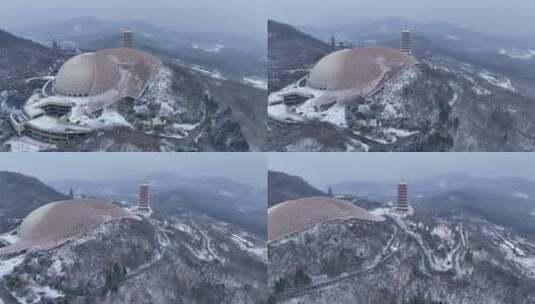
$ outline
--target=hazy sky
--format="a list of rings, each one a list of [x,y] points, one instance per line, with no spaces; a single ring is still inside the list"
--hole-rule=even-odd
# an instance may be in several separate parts
[[[453,172],[464,173],[479,177],[525,177],[535,180],[535,153],[298,153],[270,153],[268,159],[268,169],[300,176],[315,186],[324,189],[329,185],[337,182],[354,181],[398,181],[402,179],[412,179]]]
[[[189,32],[193,31],[262,32],[266,31],[266,0],[114,0],[91,0],[87,1],[73,0],[4,0],[0,10],[0,27],[11,29],[23,26],[44,24],[54,21],[87,16],[111,20],[140,20],[179,31]]]
[[[36,177],[44,181],[48,181],[64,179],[99,180],[142,177],[154,173],[168,172],[179,174],[186,177],[227,177],[242,183],[259,187],[266,188],[266,158],[264,153],[0,153],[0,171],[13,171]]]
[[[397,16],[416,21],[444,21],[485,32],[497,32],[504,33],[518,31],[525,34],[535,32],[535,1],[529,0],[396,0],[270,0],[268,17],[273,19],[297,25],[326,25],[349,24],[375,20],[383,17]]]

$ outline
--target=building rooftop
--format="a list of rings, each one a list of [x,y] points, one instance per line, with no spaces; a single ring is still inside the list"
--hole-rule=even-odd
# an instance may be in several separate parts
[[[399,50],[390,48],[380,47],[363,47],[365,48],[346,49],[337,51],[330,54],[321,59],[313,68],[307,81],[307,86],[317,89],[332,91],[353,90],[359,92],[359,95],[365,96],[374,91],[379,85],[399,71],[407,67],[414,65],[416,61],[413,57],[402,54]]]
[[[268,209],[268,240],[270,241],[278,239],[290,234],[304,230],[311,226],[333,220],[350,219],[358,219],[371,222],[383,222],[385,218],[373,214],[364,209],[354,205],[348,201],[326,197],[309,197],[285,202]]]
[[[68,96],[79,97],[95,96],[114,88],[116,91],[123,92],[123,96],[129,96],[137,98],[144,88],[148,80],[160,62],[157,58],[145,52],[131,48],[115,48],[101,50],[94,52],[79,54],[66,61],[59,71],[55,79],[53,89],[56,94]],[[120,73],[125,71],[128,73]]]
[[[72,200],[60,201],[51,203],[43,206],[31,212],[22,222],[18,229],[18,239],[15,243],[0,249],[0,254],[8,254],[30,249],[30,251],[51,249],[64,243],[74,237],[81,234],[86,233],[102,224],[113,220],[126,218],[135,219],[139,218],[128,211],[112,203],[103,200],[83,199],[74,199]]]
[[[55,79],[53,89],[56,94],[70,96],[91,96],[99,94],[113,87],[119,81],[119,68],[110,59],[101,52],[92,52],[77,55],[66,61],[60,69]]]

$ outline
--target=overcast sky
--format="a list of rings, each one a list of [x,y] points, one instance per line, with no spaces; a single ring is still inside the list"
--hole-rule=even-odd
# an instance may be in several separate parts
[[[257,187],[266,188],[266,158],[264,153],[0,153],[0,171],[8,171],[17,172],[36,177],[44,181],[49,181],[65,179],[102,180],[143,177],[150,174],[166,172],[176,173],[186,177],[227,177],[239,182]]]
[[[91,0],[87,1],[73,0],[4,0],[1,5],[0,14],[0,27],[11,29],[31,25],[38,25],[60,20],[88,16],[111,20],[139,20],[162,26],[179,31],[190,32],[222,31],[227,32],[266,32],[266,0],[114,0]]]
[[[512,33],[516,31],[525,34],[535,33],[535,1],[529,0],[397,0],[270,0],[268,17],[273,19],[296,25],[330,25],[349,24],[370,21],[385,17],[396,16],[416,21],[443,21],[485,32]]]
[[[413,179],[448,173],[464,173],[478,177],[525,177],[535,180],[535,153],[270,153],[268,159],[268,169],[283,172],[302,177],[311,184],[324,189],[329,185],[339,182],[354,181],[377,181],[396,182],[402,179]]]

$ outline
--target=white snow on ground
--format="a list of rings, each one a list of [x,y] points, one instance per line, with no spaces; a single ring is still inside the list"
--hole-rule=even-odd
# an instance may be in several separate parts
[[[426,64],[433,69],[442,71],[447,72],[453,72],[448,67],[441,65],[439,65],[434,62],[429,61],[425,61]]]
[[[369,212],[371,212],[371,213],[379,216],[383,216],[387,215],[390,211],[390,208],[377,208],[375,209]]]
[[[391,128],[387,128],[382,131],[386,134],[396,135],[394,136],[398,137],[406,137],[419,133],[419,131],[410,131],[401,129]]]
[[[225,47],[224,45],[220,44],[212,44],[196,43],[192,45],[192,48],[195,49],[201,50],[205,52],[212,53],[217,53],[224,49]]]
[[[25,255],[23,254],[24,255],[20,255],[4,260],[0,260],[0,279],[4,276],[12,273],[13,269],[24,261]]]
[[[517,50],[513,49],[511,50],[501,49],[497,52],[501,55],[507,56],[513,59],[525,60],[529,60],[535,57],[535,51],[531,49],[527,50]]]
[[[193,130],[199,126],[199,123],[193,124],[187,124],[185,123],[181,124],[175,123],[173,126],[182,130],[189,131]]]
[[[31,286],[29,289],[30,293],[25,296],[21,296],[13,295],[20,303],[37,303],[44,299],[55,299],[60,298],[66,295],[61,292],[51,288],[47,286],[43,287],[39,286]]]
[[[263,246],[256,246],[251,242],[247,240],[242,236],[235,234],[230,238],[242,249],[250,253],[254,256],[261,260],[266,261],[267,261],[267,248]]]
[[[6,144],[9,144],[11,148],[10,149],[11,152],[36,152],[46,150],[56,149],[57,147],[56,145],[44,143],[31,138],[27,136],[20,136],[22,137],[15,136],[6,142]]]
[[[296,112],[306,119],[313,120],[317,120],[330,123],[335,125],[339,127],[347,127],[345,109],[345,105],[338,103],[334,105],[326,111],[320,112],[316,112],[313,107],[314,107],[312,100],[306,102],[300,106],[296,108]]]
[[[225,78],[219,71],[215,70],[209,70],[200,66],[196,65],[191,65],[190,68],[195,71],[213,78],[215,79],[222,80],[226,80],[226,76]]]
[[[409,68],[401,73],[396,79],[395,81],[390,83],[387,90],[384,90],[379,93],[380,103],[384,105],[383,113],[381,113],[381,117],[387,120],[397,118],[401,118],[402,114],[401,108],[402,110],[405,105],[399,101],[403,100],[402,95],[405,88],[409,86],[413,83],[418,79],[419,75],[418,71],[414,68]]]
[[[60,259],[56,259],[52,264],[48,270],[47,273],[51,276],[56,276],[61,275],[63,274],[62,263]]]
[[[349,140],[350,142],[346,144],[346,152],[369,152],[370,148],[370,146],[360,141],[355,139],[349,138]]]
[[[512,84],[511,80],[507,78],[500,78],[496,76],[492,75],[488,72],[485,71],[483,72],[478,73],[479,77],[494,85],[513,92],[517,92],[515,88]]]
[[[458,248],[455,249],[447,254],[446,258],[441,258],[433,254],[432,250],[426,246],[426,244],[420,234],[413,231],[407,226],[407,224],[399,214],[395,213],[390,213],[390,218],[404,231],[412,237],[423,251],[425,258],[433,269],[436,271],[443,272],[447,271],[453,268],[452,263],[452,258],[453,254]],[[461,246],[460,242],[457,247]]]
[[[476,86],[475,86],[471,89],[478,95],[491,95],[492,93],[488,90],[487,89]]]
[[[298,87],[296,83],[276,92],[273,93],[268,96],[268,113],[270,117],[276,120],[287,122],[295,121],[299,122],[307,120],[316,120],[330,123],[340,127],[347,127],[345,112],[346,107],[343,103],[339,102],[335,104],[325,111],[317,111],[318,99],[325,96],[326,92],[306,87]],[[295,107],[283,105],[284,94],[294,91],[301,94],[313,96],[314,97]]]
[[[458,95],[457,93],[453,93],[455,94],[451,97],[453,98],[447,103],[451,106],[453,106],[456,102],[458,99]]]
[[[492,93],[492,92],[483,87],[480,87],[473,78],[463,73],[463,77],[467,80],[472,83],[473,87],[472,86],[472,91],[478,95],[491,95]]]
[[[162,117],[172,117],[175,113],[175,111],[172,105],[172,101],[168,101],[162,101],[160,105],[160,109],[158,114]]]
[[[96,119],[90,119],[87,117],[80,122],[84,125],[95,129],[104,128],[108,128],[121,126],[125,126],[130,128],[134,127],[113,107],[105,107],[101,116]]]
[[[435,227],[434,227],[432,231],[431,230],[431,235],[435,235],[439,237],[444,240],[448,241],[449,242],[453,240],[454,234],[453,232],[448,226],[444,225],[439,225]]]
[[[511,195],[512,196],[515,198],[528,199],[532,198],[531,197],[530,195],[520,192],[514,191],[516,192],[512,192]]]
[[[228,191],[223,190],[219,190],[221,191],[218,191],[218,194],[222,196],[230,197],[234,197],[237,196],[233,193]]]
[[[196,258],[200,260],[209,262],[210,261],[217,260],[224,264],[226,263],[226,259],[222,257],[218,256],[218,255],[212,244],[211,240],[208,236],[201,228],[195,227],[191,229],[196,231],[193,233],[189,233],[196,238],[202,241],[200,248],[196,247],[193,247],[188,244],[183,244]]]
[[[268,84],[266,80],[264,79],[257,78],[251,77],[244,77],[242,80],[244,84],[251,86],[252,86],[259,89],[266,90],[268,89]]]
[[[179,230],[188,234],[192,234],[193,232],[191,227],[187,225],[180,223],[174,223],[173,226],[174,227]]]
[[[448,34],[446,36],[447,39],[454,40],[460,40],[460,38],[454,35]]]
[[[499,237],[501,242],[497,243],[502,252],[505,254],[506,258],[512,261],[519,266],[531,276],[535,276],[535,256],[531,255],[527,255],[520,247],[512,243],[517,241],[507,240],[498,230],[493,232]]]
[[[276,105],[272,105],[268,107],[268,113],[270,117],[276,120],[283,121],[283,122],[294,121],[302,121],[305,119],[304,118],[296,114],[290,113],[287,106],[283,104],[280,104]]]
[[[4,241],[10,244],[12,244],[19,240],[19,237],[17,235],[13,235],[11,231],[0,236],[0,240]]]
[[[185,124],[187,123],[181,124],[175,123],[170,126],[165,127],[165,133],[161,133],[159,134],[163,137],[174,138],[183,138],[189,134],[189,133],[200,125],[200,123],[192,124]]]

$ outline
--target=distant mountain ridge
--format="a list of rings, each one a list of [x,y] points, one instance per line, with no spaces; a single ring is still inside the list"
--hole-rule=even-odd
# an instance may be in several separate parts
[[[264,65],[266,54],[266,47],[265,36],[248,33],[239,34],[233,33],[209,32],[186,32],[174,30],[137,20],[112,21],[91,17],[83,17],[23,28],[16,31],[18,35],[49,43],[54,40],[75,42],[80,48],[91,50],[102,48],[117,47],[121,42],[121,32],[127,29],[134,31],[134,44],[138,47],[157,55],[168,57],[173,60],[180,60],[185,62],[198,64],[231,75],[239,80],[241,76],[261,76],[265,71]]]
[[[514,177],[492,178],[473,177],[462,173],[450,173],[412,180],[408,180],[410,201],[416,208],[438,214],[450,216],[457,216],[468,213],[485,218],[492,223],[514,228],[525,233],[535,234],[534,216],[535,206],[535,182],[526,178]],[[395,182],[355,182],[336,183],[333,187],[335,193],[345,193],[376,200],[384,203],[395,201],[397,188]]]
[[[269,92],[277,91],[288,84],[288,79],[299,79],[305,75],[307,71],[284,71],[290,67],[301,67],[315,64],[321,58],[332,51],[331,46],[312,36],[299,31],[293,26],[272,20],[268,20],[268,51],[269,81]]]
[[[55,190],[36,178],[17,173],[5,171],[0,171],[0,233],[6,232],[16,227],[18,220],[22,219],[32,211],[42,206],[55,201],[67,199],[67,196]]]
[[[312,186],[300,177],[287,174],[282,172],[268,171],[268,207],[271,207],[285,201],[304,197],[321,196],[326,196],[326,194]]]
[[[474,177],[467,174],[455,173],[442,174],[428,177],[407,180],[411,195],[427,196],[431,196],[450,191],[474,188],[489,191],[498,191],[508,193],[518,192],[527,194],[535,198],[535,182],[527,178],[515,177],[490,178]],[[343,193],[359,195],[363,197],[390,193],[394,193],[396,189],[396,182],[379,182],[357,181],[351,181],[332,184],[333,188],[336,193]]]
[[[401,30],[409,30],[416,35],[424,35],[436,41],[444,42],[444,47],[458,47],[462,46],[466,48],[480,49],[487,48],[499,48],[507,45],[517,47],[530,47],[528,43],[521,43],[516,40],[508,38],[500,34],[493,35],[453,24],[448,22],[434,21],[436,22],[417,22],[396,16],[392,17],[381,18],[370,22],[364,22],[334,26],[320,27],[306,26],[298,27],[299,29],[316,36],[320,36],[323,39],[328,39],[333,34],[337,33],[346,39],[358,40],[383,39],[394,36],[398,38]]]
[[[12,85],[11,84],[2,82],[9,80],[14,81],[23,80],[25,77],[36,76],[31,73],[37,70],[44,71],[60,57],[54,51],[40,44],[33,41],[18,37],[1,29],[0,30],[0,91]]]

